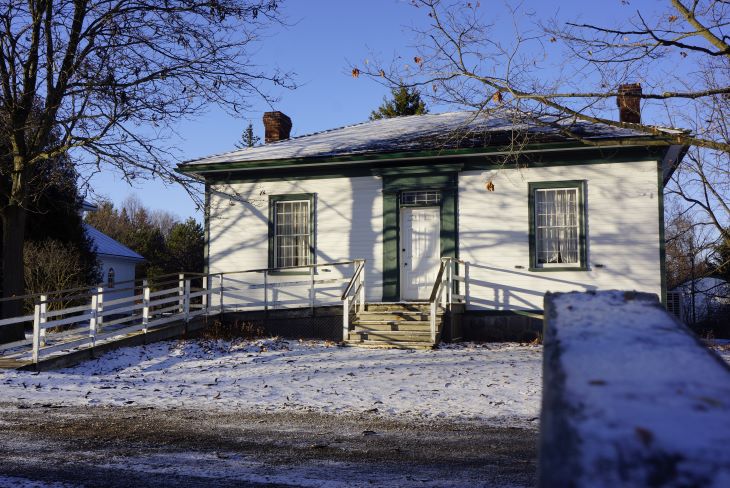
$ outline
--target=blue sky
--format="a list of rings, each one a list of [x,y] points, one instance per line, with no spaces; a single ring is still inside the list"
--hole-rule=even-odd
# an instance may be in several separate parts
[[[414,41],[411,27],[425,21],[425,11],[411,6],[408,0],[289,0],[281,4],[289,26],[274,29],[262,40],[255,58],[258,64],[295,72],[299,88],[292,91],[284,90],[272,91],[281,98],[275,108],[288,114],[293,120],[292,135],[298,135],[364,121],[389,91],[375,82],[362,77],[355,79],[350,75],[350,63],[360,65],[373,54],[383,60],[389,60],[400,54],[410,55]],[[176,128],[177,136],[171,141],[183,160],[232,150],[244,127],[251,121],[257,134],[263,136],[262,113],[271,109],[259,100],[251,100],[252,111],[241,118],[233,118],[215,107],[197,120],[180,122]],[[91,183],[96,193],[119,203],[133,192],[150,208],[167,210],[183,218],[193,215],[201,221],[202,216],[184,190],[155,181],[138,184],[133,188],[116,178],[112,172],[94,175]],[[609,22],[615,17],[625,17],[638,8],[658,8],[662,2],[648,0],[631,2],[627,5],[620,0],[602,0],[590,2],[572,0],[551,2],[528,0],[525,5],[541,18],[556,15]],[[495,36],[509,35],[508,24],[497,19]],[[482,9],[496,4],[495,13],[502,10],[505,3],[482,0]],[[433,112],[445,111],[450,107],[430,107]]]

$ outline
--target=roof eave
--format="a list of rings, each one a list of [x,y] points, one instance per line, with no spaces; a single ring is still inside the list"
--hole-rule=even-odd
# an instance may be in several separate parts
[[[253,161],[201,163],[187,162],[178,165],[175,171],[200,178],[204,178],[203,174],[220,172],[294,168],[324,167],[345,164],[367,164],[392,160],[412,161],[442,159],[457,157],[497,156],[515,154],[515,150],[502,146],[491,148],[487,147],[479,148],[435,150],[424,151],[354,154],[317,157],[259,160]],[[564,151],[634,147],[671,146],[666,140],[652,137],[625,138],[597,140],[587,143],[576,141],[527,145],[517,153],[524,154]]]

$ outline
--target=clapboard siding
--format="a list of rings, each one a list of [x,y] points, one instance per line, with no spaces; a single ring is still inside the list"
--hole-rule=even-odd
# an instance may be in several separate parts
[[[315,193],[315,219],[316,263],[323,263],[362,258],[367,260],[368,300],[379,300],[382,296],[382,181],[374,176],[348,178],[314,179],[273,182],[257,182],[213,185],[210,192],[209,263],[211,273],[268,267],[268,240],[269,196],[305,193]],[[296,306],[307,299],[308,284],[297,287],[282,287],[272,295],[281,306]],[[343,269],[321,270],[316,279],[350,278],[352,267]],[[327,290],[318,291],[317,302],[332,301],[341,291],[342,285],[329,284]],[[242,276],[237,277],[249,290],[249,296],[264,297],[260,289],[250,290],[250,286],[261,282],[261,276]],[[307,281],[309,276],[272,277],[270,281]]]
[[[504,169],[497,171],[468,171],[459,174],[459,246],[460,258],[470,262],[471,286],[471,309],[542,309],[544,292],[601,289],[632,289],[660,294],[661,290],[661,276],[657,163],[653,161],[516,169]],[[587,261],[590,271],[529,272],[529,247],[528,182],[585,180],[587,208]],[[487,191],[484,184],[491,179],[496,187],[494,192]]]

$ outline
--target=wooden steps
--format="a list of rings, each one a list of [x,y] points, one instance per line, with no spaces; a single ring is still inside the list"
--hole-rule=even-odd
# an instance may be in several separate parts
[[[437,314],[436,329],[436,340],[432,341],[430,325],[430,304],[421,302],[397,303],[367,303],[363,312],[358,312],[352,322],[352,327],[345,344],[368,347],[403,348],[433,348],[440,340],[443,318],[443,310],[439,309]]]

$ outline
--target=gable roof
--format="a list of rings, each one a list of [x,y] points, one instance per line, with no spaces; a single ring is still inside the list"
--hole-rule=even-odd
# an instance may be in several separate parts
[[[86,233],[92,241],[98,255],[123,258],[136,261],[145,261],[144,257],[88,224],[84,223],[84,228]]]
[[[595,141],[617,139],[645,139],[653,137],[643,132],[588,122],[541,117],[545,125],[526,120],[525,116],[506,110],[487,114],[470,111],[466,111],[398,117],[371,121],[310,134],[260,146],[252,147],[187,161],[178,166],[183,171],[195,171],[197,166],[216,164],[289,160],[293,159],[322,158],[374,154],[476,148],[511,144],[516,133],[527,134],[529,143],[544,142],[567,142],[575,139],[566,134],[563,128],[582,138]],[[666,133],[679,132],[672,129],[658,129]]]

